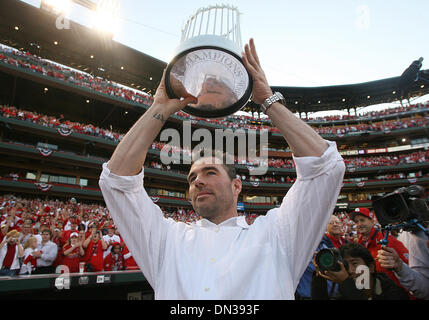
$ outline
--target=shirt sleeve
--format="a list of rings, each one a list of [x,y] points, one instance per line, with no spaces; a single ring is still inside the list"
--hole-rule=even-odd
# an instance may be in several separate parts
[[[104,163],[99,182],[100,187],[109,212],[132,255],[146,278],[153,288],[155,288],[158,271],[162,263],[167,231],[171,222],[165,218],[160,208],[154,204],[146,192],[143,186],[144,171],[142,170],[138,175],[132,176],[119,176],[112,173],[109,169],[106,162]]]
[[[429,279],[422,274],[412,269],[404,263],[403,264],[401,272],[395,272],[395,274],[399,280],[402,286],[411,292],[412,292],[413,296],[419,299],[425,299],[425,300],[429,299]]]
[[[342,186],[345,167],[343,159],[337,150],[336,143],[325,140],[329,146],[321,157],[294,157],[297,175],[297,179],[284,198],[279,209],[274,209],[276,221],[275,226],[279,248],[285,256],[292,276],[294,289],[296,289],[300,279],[321,240],[326,229],[327,224],[336,204],[338,196]]]
[[[409,248],[409,265],[403,263],[401,272],[395,272],[402,286],[406,288],[413,293],[414,296],[419,299],[429,299],[429,268],[427,264],[429,260],[429,249],[426,244],[427,238],[421,231],[416,234],[410,234],[408,246]]]

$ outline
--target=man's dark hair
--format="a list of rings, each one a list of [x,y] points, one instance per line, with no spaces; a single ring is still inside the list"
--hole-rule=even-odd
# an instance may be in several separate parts
[[[44,233],[48,233],[50,236],[50,238],[51,240],[53,235],[51,230],[49,229],[45,229],[42,231],[42,235]]]
[[[222,163],[223,168],[224,168],[228,175],[231,181],[236,178],[236,170],[234,165],[232,164],[228,164]]]
[[[340,247],[340,253],[343,258],[347,257],[362,258],[367,266],[369,266],[373,263],[375,266],[375,261],[368,249],[363,246],[359,244],[353,243],[349,243]]]
[[[234,157],[229,154],[224,152],[222,153],[222,157],[215,152],[215,150],[212,150],[212,154],[208,156],[220,160],[222,166],[226,172],[229,177],[231,181],[238,177],[235,175],[237,175],[234,163],[233,158]]]

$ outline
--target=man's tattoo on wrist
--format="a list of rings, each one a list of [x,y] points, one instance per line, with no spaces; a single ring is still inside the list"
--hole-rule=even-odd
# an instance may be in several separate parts
[[[165,123],[165,120],[163,115],[159,113],[157,113],[153,115],[153,119],[154,118],[162,122],[163,123]]]

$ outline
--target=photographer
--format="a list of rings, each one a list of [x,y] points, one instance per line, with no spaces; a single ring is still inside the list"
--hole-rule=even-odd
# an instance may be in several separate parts
[[[392,269],[399,280],[402,286],[412,292],[413,296],[419,299],[429,300],[429,240],[422,230],[415,233],[409,233],[409,265],[405,264],[399,257],[398,253],[392,248],[383,247],[382,250],[378,251],[377,259],[382,267],[388,269]]]
[[[340,271],[321,271],[314,258],[313,263],[316,268],[312,278],[311,293],[312,300],[328,300],[327,280],[335,282],[339,284],[338,294],[330,299],[337,300],[409,300],[409,297],[405,291],[394,283],[385,273],[376,271],[376,264],[374,259],[368,249],[358,244],[351,243],[342,246],[339,250],[342,262],[338,261]],[[357,284],[364,275],[365,271],[361,273],[358,272],[362,265],[368,267],[369,275],[368,283],[364,283],[361,290]]]
[[[342,234],[341,222],[338,217],[333,214],[331,216],[324,235],[316,251],[319,251],[326,248],[339,248],[343,244],[345,244],[345,240]],[[315,267],[312,260],[310,262],[301,278],[296,291],[295,296],[297,300],[309,300],[311,295],[311,283],[312,275],[315,271]],[[329,296],[335,295],[337,290],[337,286],[333,283],[329,281],[328,284]]]
[[[380,266],[389,270],[393,273],[403,287],[413,294],[412,298],[429,299],[429,231],[426,224],[429,220],[429,210],[424,187],[417,185],[412,185],[407,187],[402,187],[381,197],[378,197],[373,200],[373,208],[379,222],[383,229],[386,233],[401,230],[408,237],[407,244],[409,252],[409,264],[402,263],[401,253],[396,247],[390,246],[390,238],[383,240],[382,244],[386,246],[388,242],[390,249],[384,246],[377,251],[377,260]]]

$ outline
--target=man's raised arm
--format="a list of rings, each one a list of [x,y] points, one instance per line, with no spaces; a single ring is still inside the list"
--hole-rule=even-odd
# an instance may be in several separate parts
[[[143,187],[144,171],[142,170],[148,150],[168,117],[188,104],[195,101],[195,97],[188,97],[182,100],[176,99],[169,99],[164,88],[164,75],[154,97],[154,103],[134,125],[119,143],[108,163],[104,163],[99,183],[108,210],[130,251],[149,283],[155,288],[157,275],[163,260],[163,247],[169,223],[164,217],[161,209],[153,203]]]
[[[274,125],[278,128],[296,157],[315,156],[321,156],[328,147],[328,145],[310,126],[300,119],[295,116],[292,112],[279,102],[275,102],[266,112],[272,121]],[[258,57],[255,47],[253,39],[250,39],[249,44],[245,44],[245,51],[243,54],[243,62],[253,79],[253,94],[252,99],[256,104],[261,104],[268,98],[273,95],[273,93],[268,83]]]
[[[297,173],[297,179],[284,198],[280,207],[271,210],[272,214],[268,213],[269,219],[273,219],[272,227],[275,243],[278,247],[289,267],[293,281],[293,290],[295,290],[304,271],[322,237],[334,208],[342,185],[345,168],[344,162],[337,150],[335,142],[326,141],[308,125],[279,102],[275,102],[265,111],[275,126],[279,129],[292,151]],[[253,101],[258,104],[262,104],[265,100],[273,95],[261,66],[255,47],[253,38],[245,46],[243,61],[253,80]]]
[[[169,99],[166,93],[164,82],[165,71],[154,97],[154,101],[152,105],[144,114],[133,126],[123,138],[116,148],[108,164],[108,167],[112,173],[121,176],[129,176],[138,174],[141,170],[146,158],[147,152],[165,122],[171,115],[180,110],[190,103],[197,103],[196,97],[188,96],[182,100],[176,99]]]

